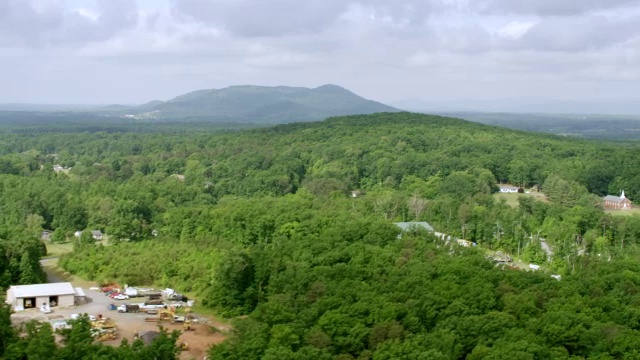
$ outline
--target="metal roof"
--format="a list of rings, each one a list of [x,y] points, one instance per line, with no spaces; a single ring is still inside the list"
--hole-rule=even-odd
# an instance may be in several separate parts
[[[612,195],[608,195],[604,197],[604,201],[622,202],[623,198],[616,196]]]
[[[69,295],[75,295],[75,291],[70,282],[64,282],[62,283],[34,284],[35,285],[18,285],[10,287],[15,297],[18,298],[37,297],[44,296]]]
[[[426,230],[434,233],[434,229],[429,223],[425,222],[398,222],[393,224],[399,227],[404,231],[407,231],[414,227],[427,229]]]
[[[75,296],[81,297],[85,297],[86,296],[82,288],[80,287],[76,287],[75,290]]]

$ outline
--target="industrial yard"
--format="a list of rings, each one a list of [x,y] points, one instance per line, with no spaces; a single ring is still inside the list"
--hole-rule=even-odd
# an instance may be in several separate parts
[[[71,319],[86,313],[92,320],[96,340],[101,341],[105,344],[118,346],[124,338],[131,342],[139,335],[143,341],[152,339],[154,334],[161,326],[170,331],[176,330],[181,331],[179,343],[184,345],[184,350],[181,354],[181,359],[203,359],[209,347],[224,340],[226,332],[231,328],[227,325],[190,311],[191,300],[183,302],[170,300],[171,295],[166,292],[152,289],[145,289],[129,299],[117,300],[111,297],[116,289],[112,288],[105,292],[105,288],[92,287],[83,289],[85,296],[84,304],[66,307],[52,307],[50,313],[43,313],[39,307],[16,312],[11,317],[15,326],[33,320],[52,322],[53,329],[65,326],[65,320]],[[135,312],[123,312],[127,307],[137,309]]]

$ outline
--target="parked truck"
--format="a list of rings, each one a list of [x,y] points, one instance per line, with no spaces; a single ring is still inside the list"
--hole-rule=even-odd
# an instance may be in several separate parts
[[[154,313],[158,313],[156,312],[161,309],[166,308],[166,306],[163,302],[154,300],[155,301],[149,301],[142,304],[140,306],[141,311],[142,311],[146,312],[150,314]]]
[[[139,305],[135,305],[123,304],[119,306],[118,307],[118,312],[123,313],[135,313],[140,312],[140,307]]]
[[[124,294],[130,297],[136,297],[140,296],[137,288],[131,287],[127,287],[124,292]]]

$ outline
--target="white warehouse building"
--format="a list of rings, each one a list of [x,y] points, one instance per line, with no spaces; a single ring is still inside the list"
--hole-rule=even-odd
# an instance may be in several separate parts
[[[14,311],[19,311],[31,308],[40,308],[44,304],[50,307],[54,307],[59,306],[63,307],[68,306],[73,306],[75,302],[76,291],[68,281],[61,283],[54,283],[27,285],[21,285],[11,286],[7,291],[6,302],[11,306]]]

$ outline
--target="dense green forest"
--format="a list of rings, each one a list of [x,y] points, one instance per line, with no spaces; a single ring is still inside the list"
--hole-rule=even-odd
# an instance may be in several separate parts
[[[193,125],[190,130],[142,131],[132,125],[128,131],[78,131],[72,126],[46,132],[46,125],[0,134],[0,237],[5,250],[0,267],[6,274],[0,286],[31,282],[41,275],[37,262],[40,251],[38,235],[43,228],[53,231],[52,241],[74,241],[76,250],[59,261],[69,271],[92,280],[173,287],[197,295],[200,302],[226,316],[249,315],[236,323],[234,337],[211,351],[211,358],[321,359],[325,358],[490,359],[636,358],[639,324],[636,312],[640,227],[640,216],[613,216],[603,211],[599,196],[624,190],[632,201],[640,198],[640,144],[590,141],[516,131],[443,117],[403,113],[332,118],[322,122],[292,124],[234,132]],[[494,198],[498,182],[540,187],[548,197],[547,203],[524,195],[516,208]],[[401,235],[393,221],[428,221],[437,231],[476,242],[479,247],[461,248],[417,230]],[[543,266],[544,272],[536,273],[497,268],[485,255],[499,250]],[[107,244],[95,244],[89,236],[74,238],[74,230],[101,229],[111,238]],[[541,247],[541,237],[554,249],[549,259]],[[21,275],[28,267],[22,263],[34,264],[28,279]],[[53,165],[61,165],[66,171],[54,172]],[[548,275],[562,274],[561,282]]]

